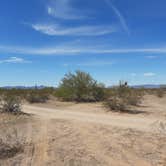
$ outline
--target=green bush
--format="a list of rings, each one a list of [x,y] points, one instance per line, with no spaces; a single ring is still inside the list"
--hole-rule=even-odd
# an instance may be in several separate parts
[[[74,73],[70,73],[66,74],[64,78],[63,78],[59,87],[56,93],[56,95],[66,101],[70,101],[85,102],[89,102],[100,101],[104,99],[104,87],[102,84],[98,84],[97,81],[92,78],[90,74],[81,71],[77,71]]]

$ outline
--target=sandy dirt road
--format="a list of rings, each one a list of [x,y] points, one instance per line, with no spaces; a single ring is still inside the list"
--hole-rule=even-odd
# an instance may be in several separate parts
[[[139,117],[135,116],[133,119],[134,114],[133,116],[125,116],[124,114],[120,115],[116,115],[102,114],[98,114],[86,112],[80,111],[82,112],[77,111],[79,112],[74,111],[62,110],[47,108],[38,107],[36,106],[24,105],[23,110],[24,112],[36,115],[44,120],[55,119],[60,119],[71,120],[79,122],[79,121],[85,123],[94,123],[98,124],[114,126],[114,127],[118,127],[126,129],[133,129],[141,131],[152,132],[156,132],[159,130],[154,130],[154,124],[159,121],[162,123],[162,122],[161,118],[143,117]]]
[[[46,106],[24,105],[23,108],[24,112],[32,114],[33,116],[32,120],[21,124],[14,124],[18,131],[26,138],[24,152],[19,154],[13,158],[7,159],[9,160],[0,161],[0,166],[166,166],[166,131],[164,118],[161,116],[152,116],[132,114],[110,114],[103,111],[99,113],[87,111],[87,105],[75,105],[76,111],[72,108],[68,109],[48,108]],[[89,105],[88,107],[91,111],[94,107]],[[154,108],[144,107],[150,111]]]
[[[161,137],[160,123],[162,123],[162,119],[154,117],[142,117],[134,115],[130,116],[123,114],[110,115],[105,113],[101,114],[92,113],[81,111],[62,110],[50,108],[44,108],[36,106],[24,105],[23,111],[35,115],[37,119],[34,126],[29,130],[27,138],[34,142],[34,147],[26,155],[25,160],[23,160],[22,165],[43,166],[47,165],[68,166],[94,166],[98,165],[119,166],[135,166],[166,165],[166,140],[165,133]]]

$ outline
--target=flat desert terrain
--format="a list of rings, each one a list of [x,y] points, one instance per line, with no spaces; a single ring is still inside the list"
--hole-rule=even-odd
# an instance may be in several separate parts
[[[45,104],[23,104],[23,111],[29,115],[18,116],[3,114],[0,117],[0,142],[3,146],[2,140],[15,144],[21,143],[22,148],[17,153],[13,154],[8,153],[5,155],[4,151],[0,150],[0,166],[166,166],[166,97],[161,98],[151,95],[145,95],[142,103],[139,107],[135,108],[135,112],[131,114],[127,113],[119,113],[109,112],[103,107],[102,103],[85,103],[81,104],[61,102],[52,100]]]

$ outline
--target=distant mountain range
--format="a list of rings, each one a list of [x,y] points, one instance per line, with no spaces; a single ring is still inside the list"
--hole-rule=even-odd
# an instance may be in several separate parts
[[[134,85],[130,87],[136,88],[140,88],[153,89],[157,89],[161,87],[166,87],[166,85],[161,85],[149,84],[146,84],[142,85]]]
[[[47,87],[45,86],[42,85],[38,86],[6,86],[0,88],[7,89],[43,89]]]
[[[152,89],[157,89],[162,87],[166,88],[166,83],[165,85],[163,84],[159,85],[161,84],[144,84],[140,85],[131,85],[130,87],[134,88],[138,88],[139,90],[139,88]],[[110,88],[115,86],[109,86],[109,88]]]
[[[7,89],[43,89],[49,87],[47,86],[42,85],[38,86],[8,86],[0,87],[0,88]],[[146,84],[142,85],[133,85],[129,87],[136,88],[140,88],[153,89],[157,89],[161,87],[165,87],[166,89],[166,85],[161,84],[163,85],[161,85],[153,84]],[[114,86],[109,86],[110,88]]]

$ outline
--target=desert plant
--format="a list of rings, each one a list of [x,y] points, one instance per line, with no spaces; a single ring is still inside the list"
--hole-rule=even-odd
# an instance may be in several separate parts
[[[134,89],[130,88],[129,93],[128,91],[129,94],[127,98],[128,102],[128,104],[134,106],[138,106],[141,102],[142,96],[143,98],[143,93],[141,91]]]
[[[130,106],[137,106],[141,101],[142,95],[140,91],[130,88],[127,84],[127,83],[122,84],[122,82],[119,83],[121,84],[117,87],[112,88],[111,92],[110,93],[110,97],[106,100],[105,105],[105,106],[114,111],[126,111],[128,110]]]
[[[98,101],[103,100],[104,96],[104,87],[102,84],[98,84],[97,81],[92,78],[90,74],[81,71],[77,71],[74,73],[70,73],[66,74],[64,78],[63,78],[59,87],[57,91],[56,95],[64,100],[70,101],[85,102]]]
[[[108,99],[108,100],[103,104],[111,110],[114,111],[126,111],[127,109],[127,105],[125,101],[124,102],[123,98],[119,98],[115,96],[113,97]]]
[[[3,143],[0,139],[0,159],[4,159],[13,157],[18,153],[23,151],[22,145],[17,145],[19,144],[16,145],[12,145]]]
[[[3,95],[5,96],[1,97],[1,111],[6,112],[12,113],[16,113],[21,111],[21,101],[19,97],[15,96],[7,95]]]
[[[32,95],[35,96],[36,93],[39,96],[43,96],[41,97],[45,96],[47,98],[50,96],[54,96],[56,91],[56,89],[51,87],[47,87],[39,89],[37,87],[35,88],[31,87],[33,88],[21,89],[14,88],[10,89],[0,88],[0,96],[8,95],[9,96],[17,96],[22,100],[27,100],[28,97]]]
[[[12,125],[7,121],[5,119],[5,124],[2,120],[0,123],[1,127],[0,136],[0,160],[3,159],[5,159],[13,157],[17,154],[23,152],[24,145],[25,141],[25,137],[22,136],[24,135],[20,135],[18,128],[14,127],[14,125],[10,126]]]
[[[48,94],[39,92],[35,90],[32,91],[28,94],[26,98],[28,102],[33,103],[43,103],[47,102],[47,101],[49,98]]]

